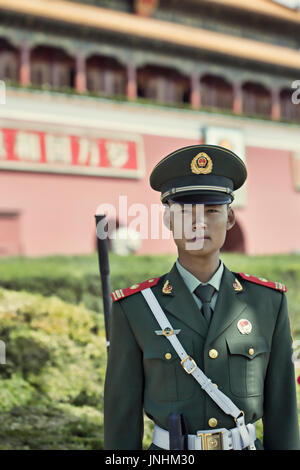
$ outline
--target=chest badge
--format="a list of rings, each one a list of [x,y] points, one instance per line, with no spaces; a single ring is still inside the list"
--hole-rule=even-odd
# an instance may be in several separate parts
[[[237,327],[241,334],[250,334],[252,330],[252,325],[250,321],[246,319],[240,319],[237,324]]]
[[[179,334],[181,330],[179,329],[173,330],[172,328],[168,327],[167,327],[162,330],[155,330],[155,333],[160,336],[161,335],[168,336],[175,335]]]

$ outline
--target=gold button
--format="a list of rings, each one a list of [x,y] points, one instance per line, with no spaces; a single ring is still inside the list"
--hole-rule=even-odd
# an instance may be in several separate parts
[[[253,355],[254,353],[254,349],[252,348],[250,348],[248,352],[249,352],[250,355]]]
[[[217,388],[218,388],[218,385],[215,383],[212,384]]]
[[[169,360],[172,358],[172,354],[170,353],[166,353],[165,356],[166,359]]]
[[[209,357],[213,359],[217,358],[218,356],[218,351],[214,349],[211,349],[209,352]]]
[[[218,422],[216,418],[213,417],[209,419],[208,422],[209,426],[212,427],[212,428],[217,426]]]

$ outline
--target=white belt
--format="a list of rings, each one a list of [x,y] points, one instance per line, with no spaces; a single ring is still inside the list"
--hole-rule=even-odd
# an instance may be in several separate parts
[[[188,450],[241,450],[244,448],[239,431],[236,427],[229,430],[222,428],[214,430],[197,431],[197,434],[193,435],[188,434]],[[169,441],[169,432],[161,428],[155,424],[153,438],[153,443],[160,448],[166,450],[170,450]],[[254,443],[256,436],[255,424],[249,423],[246,427],[250,437],[250,441]]]

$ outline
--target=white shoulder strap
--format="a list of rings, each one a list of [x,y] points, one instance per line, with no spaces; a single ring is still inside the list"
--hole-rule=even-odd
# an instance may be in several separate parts
[[[150,288],[146,288],[140,292],[144,297],[161,328],[161,329],[166,331],[165,335],[172,345],[177,354],[181,360],[181,364],[186,373],[191,374],[200,385],[202,388],[223,411],[225,413],[233,417],[239,430],[240,437],[243,442],[245,447],[251,445],[249,433],[245,425],[243,412],[232,402],[230,398],[220,391],[202,371],[197,365],[193,358],[188,355],[175,334],[172,334],[173,329],[170,323],[155,296]]]

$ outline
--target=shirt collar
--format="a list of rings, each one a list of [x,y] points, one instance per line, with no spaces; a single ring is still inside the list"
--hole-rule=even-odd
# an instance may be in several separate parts
[[[223,274],[224,266],[224,265],[221,259],[219,267],[215,273],[207,283],[203,283],[196,278],[195,276],[182,266],[177,258],[176,262],[176,266],[179,272],[191,293],[200,285],[203,284],[208,284],[208,283],[214,287],[218,292],[220,288],[221,279]]]

